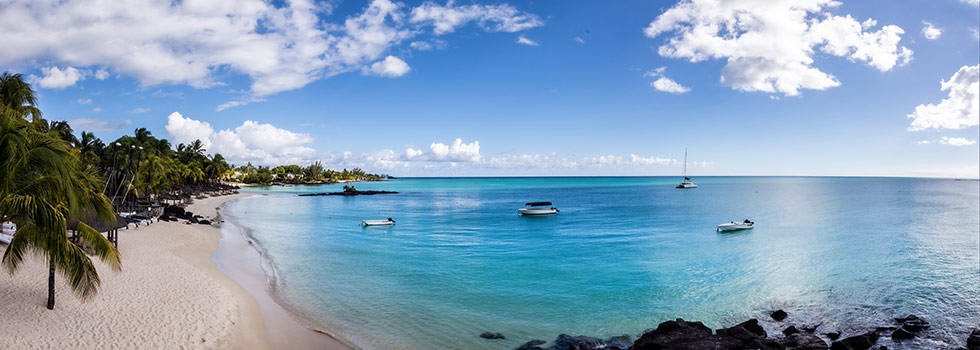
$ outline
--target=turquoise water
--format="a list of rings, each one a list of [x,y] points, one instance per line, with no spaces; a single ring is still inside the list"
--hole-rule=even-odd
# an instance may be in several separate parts
[[[823,323],[820,331],[856,332],[887,324],[890,317],[912,313],[925,317],[933,326],[925,340],[888,345],[893,348],[965,346],[965,337],[980,319],[980,182],[930,179],[765,177],[695,177],[700,187],[689,191],[672,188],[678,178],[484,178],[408,179],[356,184],[357,188],[395,190],[401,194],[351,197],[297,197],[297,193],[337,191],[341,185],[253,188],[246,191],[264,195],[231,202],[224,211],[257,242],[275,273],[279,297],[294,309],[357,346],[368,349],[510,349],[531,339],[553,340],[560,333],[606,336],[625,334],[635,336],[665,320],[681,317],[717,328],[783,307],[796,323]],[[516,210],[528,201],[553,201],[562,213],[548,217],[518,217]],[[754,230],[725,234],[715,233],[715,224],[745,218],[757,222]],[[361,219],[396,218],[397,226],[360,228]],[[477,336],[484,331],[503,332],[507,340],[484,340]],[[779,326],[765,323],[771,333]]]

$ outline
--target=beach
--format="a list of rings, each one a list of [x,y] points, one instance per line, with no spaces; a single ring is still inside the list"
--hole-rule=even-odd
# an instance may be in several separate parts
[[[327,349],[347,349],[342,343],[305,328],[274,303],[270,304],[264,278],[247,280],[242,284],[223,273],[213,259],[222,237],[218,227],[162,221],[147,226],[120,231],[118,248],[122,259],[123,271],[115,273],[99,260],[93,257],[102,282],[99,294],[85,303],[74,296],[61,275],[57,275],[55,310],[44,309],[47,296],[47,265],[40,257],[30,257],[13,275],[0,273],[0,312],[4,320],[0,333],[0,349],[257,349],[276,348],[287,344],[292,348]],[[246,194],[198,199],[186,209],[211,219],[217,217],[217,206]],[[222,254],[221,265],[234,267],[246,274],[264,276],[258,260],[245,261],[234,254]],[[234,237],[226,237],[229,246],[234,246]]]

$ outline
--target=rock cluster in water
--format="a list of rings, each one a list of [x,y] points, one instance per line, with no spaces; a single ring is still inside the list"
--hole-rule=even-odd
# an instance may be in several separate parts
[[[160,221],[168,221],[175,222],[181,219],[187,220],[186,223],[191,224],[211,225],[212,221],[204,218],[200,215],[196,215],[192,212],[178,206],[170,205],[166,207],[165,206],[163,214],[159,218]]]
[[[919,336],[919,332],[929,328],[929,322],[914,315],[895,319],[896,326],[879,327],[870,332],[849,336],[842,339],[839,332],[824,333],[832,341],[829,345],[822,338],[815,334],[819,325],[790,325],[783,330],[781,337],[771,338],[755,318],[733,326],[713,331],[700,322],[690,322],[679,318],[659,324],[657,328],[646,331],[634,342],[629,335],[616,336],[608,339],[562,334],[557,337],[551,346],[543,347],[547,342],[540,340],[532,340],[515,348],[515,350],[686,350],[706,349],[727,350],[749,349],[780,350],[845,350],[888,349],[883,345],[875,346],[880,336],[890,331],[890,335],[894,341],[899,342]],[[972,332],[967,340],[967,350],[980,350],[980,328]],[[776,310],[769,315],[778,322],[787,318],[787,313],[781,310]],[[484,332],[481,336],[486,339],[505,339],[501,333]]]

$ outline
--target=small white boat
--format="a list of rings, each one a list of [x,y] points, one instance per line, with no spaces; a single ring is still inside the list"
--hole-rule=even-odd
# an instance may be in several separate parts
[[[720,232],[723,231],[732,231],[750,229],[754,228],[754,222],[750,221],[746,219],[742,222],[738,222],[732,221],[728,223],[725,223],[718,225],[716,231]]]
[[[389,218],[382,220],[362,220],[362,225],[367,226],[390,226],[395,224],[395,220],[389,217]]]
[[[553,207],[551,202],[531,202],[524,204],[528,207],[518,209],[519,215],[549,215],[556,214],[560,211],[557,208]]]
[[[674,187],[677,188],[684,189],[691,188],[697,188],[696,184],[692,182],[691,178],[686,175],[687,157],[687,148],[685,148],[685,157],[683,175],[684,180],[679,184]]]
[[[2,222],[2,229],[0,229],[0,242],[8,244],[12,241],[14,235],[17,229],[15,223],[8,221]]]

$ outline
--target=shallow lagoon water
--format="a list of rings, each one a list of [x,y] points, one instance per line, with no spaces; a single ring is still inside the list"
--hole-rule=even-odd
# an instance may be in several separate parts
[[[277,293],[290,307],[356,346],[368,349],[510,349],[532,339],[552,340],[560,333],[596,336],[637,335],[663,321],[679,317],[719,328],[781,308],[790,312],[790,322],[821,324],[821,331],[857,332],[888,323],[891,317],[912,313],[925,317],[933,326],[924,339],[897,345],[883,339],[891,348],[939,348],[964,346],[967,333],[980,321],[980,182],[931,179],[787,177],[695,177],[699,189],[674,189],[677,178],[652,177],[568,178],[419,178],[355,184],[358,188],[400,191],[394,195],[297,197],[299,193],[341,191],[341,185],[248,188],[244,191],[268,195],[230,202],[224,214],[243,227],[262,250],[276,276]],[[551,201],[562,210],[557,216],[519,217],[516,210],[528,201]],[[746,218],[756,221],[756,229],[732,233],[715,233],[715,224]],[[360,227],[360,219],[396,218],[394,227]],[[485,340],[477,336],[484,331],[503,332],[507,340]],[[779,324],[766,322],[769,333],[778,333]]]

